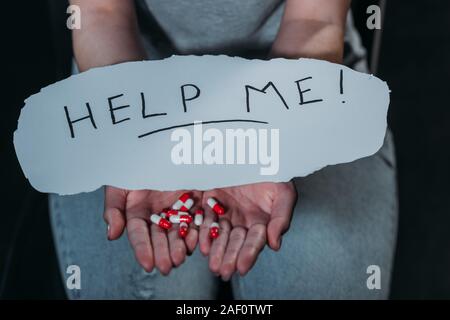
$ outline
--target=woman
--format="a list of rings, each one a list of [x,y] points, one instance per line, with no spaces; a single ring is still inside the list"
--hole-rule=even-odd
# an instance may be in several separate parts
[[[211,196],[220,199],[228,209],[226,217],[220,221],[221,235],[213,243],[208,239],[208,227],[214,214],[207,210],[204,226],[197,230],[191,230],[185,240],[180,238],[175,230],[166,233],[147,223],[149,212],[157,212],[171,205],[182,192],[161,192],[154,190],[131,191],[110,187],[91,193],[67,197],[51,195],[50,204],[54,235],[62,272],[70,264],[78,264],[82,271],[82,290],[68,291],[70,298],[99,298],[210,299],[215,297],[218,284],[215,275],[231,281],[235,298],[253,299],[264,298],[387,298],[397,224],[394,158],[389,134],[383,147],[376,155],[347,164],[331,166],[304,178],[285,183],[265,183],[193,193],[197,205],[207,208],[206,201]],[[364,52],[347,16],[349,0],[224,0],[215,2],[204,0],[141,1],[117,0],[73,0],[81,9],[81,29],[73,32],[74,55],[79,71],[127,61],[162,58],[175,54],[226,54],[257,58],[283,57],[288,58],[308,57],[343,63],[345,36],[348,51],[347,56],[358,71],[365,71]],[[366,269],[371,265],[378,265],[381,271],[381,290],[368,290]],[[108,239],[117,240],[126,228],[132,251],[123,238],[112,243],[106,243],[99,216],[103,206]],[[132,250],[139,266],[133,261]],[[266,243],[272,250],[264,249]]]

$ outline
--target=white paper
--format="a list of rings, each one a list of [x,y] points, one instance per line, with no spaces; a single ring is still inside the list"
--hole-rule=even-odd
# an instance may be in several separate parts
[[[374,76],[357,72],[341,65],[310,59],[291,60],[277,59],[266,61],[223,56],[173,56],[165,60],[134,62],[93,69],[48,86],[26,100],[13,137],[16,153],[23,171],[36,190],[64,195],[92,191],[105,184],[130,189],[156,189],[161,190],[204,189],[268,181],[287,181],[294,177],[305,176],[328,165],[350,162],[375,153],[382,145],[386,130],[386,120],[389,101],[389,90],[387,84]],[[207,164],[202,157],[210,141],[202,141],[202,134],[213,128],[218,129],[226,139],[226,129],[255,129],[258,141],[263,141],[259,128],[271,137],[272,129],[278,129],[279,140],[278,167],[274,164],[263,175],[263,157],[252,163],[247,159],[245,164],[234,163],[222,164]],[[173,158],[173,148],[179,143],[171,140],[172,135],[182,128],[169,128],[180,125],[192,135],[192,164],[175,164]],[[71,134],[69,122],[88,115],[87,102],[90,106],[92,117],[73,123]],[[262,90],[270,81],[273,85],[266,88],[266,93],[249,88],[246,95],[246,85]],[[108,98],[113,108],[129,105],[112,111],[117,124],[113,124]],[[182,86],[185,94],[186,112],[183,105]],[[145,100],[144,119],[141,92]],[[304,104],[299,103],[302,90]],[[307,103],[312,100],[323,100]]]

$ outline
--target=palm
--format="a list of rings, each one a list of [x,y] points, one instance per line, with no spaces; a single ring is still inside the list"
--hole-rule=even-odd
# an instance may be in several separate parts
[[[198,232],[192,227],[185,240],[179,237],[177,228],[171,228],[168,232],[155,225],[149,225],[149,218],[152,213],[159,213],[165,208],[169,208],[178,198],[184,191],[165,192],[152,190],[143,190],[129,191],[122,189],[111,187],[106,187],[105,200],[105,218],[111,227],[108,235],[110,239],[117,239],[121,234],[126,222],[127,234],[137,260],[145,270],[150,271],[155,266],[164,274],[168,274],[173,265],[178,266],[184,261],[187,253],[193,251],[198,241]],[[194,191],[191,194],[197,206],[199,205],[202,197],[202,192]]]
[[[125,208],[127,220],[138,218],[148,220],[149,218],[149,214],[155,213],[160,214],[163,209],[171,207],[173,203],[177,201],[178,198],[183,191],[166,191],[144,190],[127,191],[126,204]],[[201,191],[192,193],[197,203],[201,197]]]
[[[220,189],[205,193],[205,197],[210,196],[219,199],[227,208],[227,213],[223,218],[228,219],[233,227],[244,227],[248,229],[257,224],[267,225],[270,219],[271,210],[272,210],[273,199],[276,194],[275,188],[276,184],[270,183],[265,183],[261,184],[256,184]]]

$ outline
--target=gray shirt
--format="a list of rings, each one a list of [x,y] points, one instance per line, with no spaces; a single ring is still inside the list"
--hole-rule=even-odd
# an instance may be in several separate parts
[[[224,54],[254,58],[266,58],[278,31],[284,9],[284,0],[222,0],[218,1],[210,0],[139,0],[137,4],[140,18],[142,35],[151,59],[163,58],[175,54]],[[350,12],[347,19],[345,54],[344,63],[360,71],[367,71],[365,60],[365,52],[352,21]]]

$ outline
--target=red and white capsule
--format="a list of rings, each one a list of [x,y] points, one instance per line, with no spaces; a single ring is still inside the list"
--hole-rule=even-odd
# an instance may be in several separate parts
[[[194,218],[194,224],[197,226],[199,226],[203,224],[204,214],[204,210],[202,209],[198,209],[195,211]]]
[[[177,214],[179,215],[171,215],[169,219],[171,223],[175,223],[175,224],[183,222],[190,224],[191,223],[193,219],[191,215],[186,212],[181,212],[181,211]]]
[[[215,239],[219,236],[219,224],[216,222],[212,222],[209,229],[209,234],[210,238]]]
[[[170,210],[166,209],[163,209],[161,213],[160,212],[159,216],[164,219],[168,219],[168,211]]]
[[[180,237],[185,238],[187,236],[188,232],[188,224],[185,222],[181,222],[179,226],[178,232],[180,236]]]
[[[179,213],[179,211],[178,210],[170,209],[171,210],[167,210],[166,214],[168,219],[170,218],[170,216],[174,215],[178,215]]]
[[[176,210],[185,211],[189,211],[193,205],[194,203],[193,199],[191,199],[189,193],[183,193],[179,198],[172,206],[172,209]]]
[[[171,228],[172,227],[172,223],[166,219],[156,214],[152,214],[150,217],[151,222],[155,224],[156,224],[162,228],[167,230]]]
[[[194,200],[190,198],[188,199],[183,203],[185,204],[181,206],[179,210],[181,211],[185,211],[186,212],[190,210],[194,204]]]
[[[217,215],[221,215],[225,214],[225,211],[223,207],[213,198],[209,198],[207,201],[207,203]]]
[[[167,211],[168,217],[172,216],[181,215],[190,215],[190,213],[185,211],[171,209]]]

